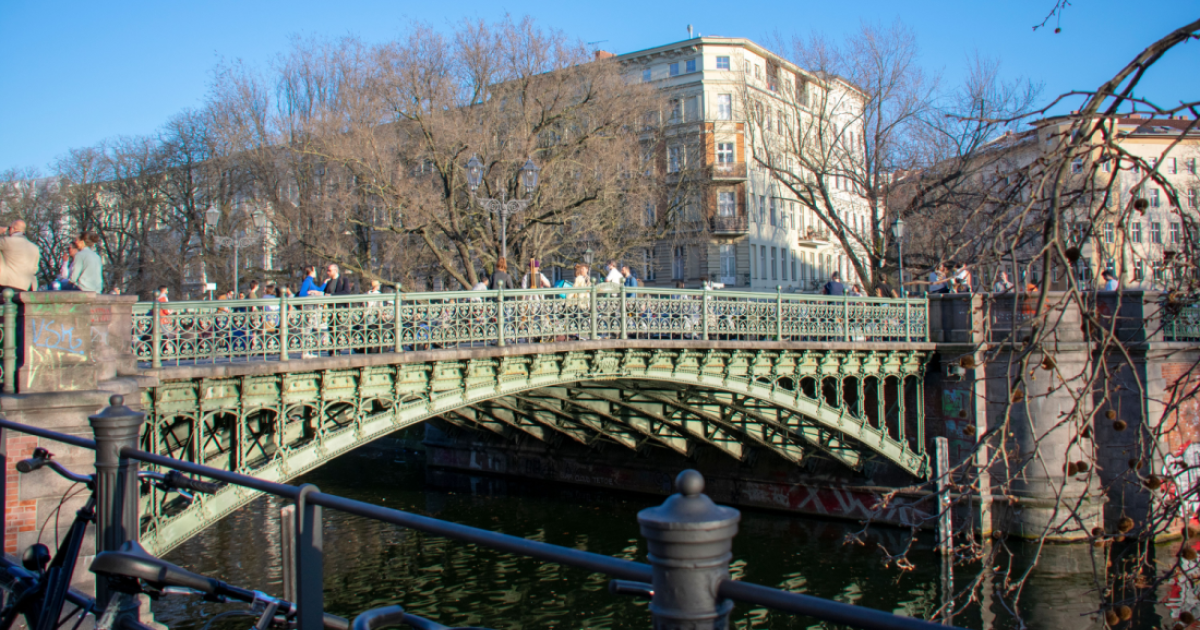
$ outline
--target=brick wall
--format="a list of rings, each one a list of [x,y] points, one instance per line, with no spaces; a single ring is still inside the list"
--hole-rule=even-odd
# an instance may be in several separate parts
[[[20,476],[15,467],[17,462],[31,456],[38,443],[38,437],[9,433],[6,443],[7,451],[5,513],[5,534],[4,549],[6,553],[14,554],[18,552],[18,533],[31,532],[36,529],[37,507],[36,499],[20,500]]]

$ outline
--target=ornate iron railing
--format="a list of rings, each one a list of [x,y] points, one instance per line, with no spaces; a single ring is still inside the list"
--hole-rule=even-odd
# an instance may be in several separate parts
[[[1192,305],[1179,308],[1177,312],[1168,314],[1164,327],[1164,340],[1169,341],[1200,341],[1200,306]]]
[[[340,352],[396,352],[577,339],[675,339],[810,342],[921,342],[928,341],[928,310],[925,298],[896,299],[747,292],[618,287],[608,292],[594,286],[586,289],[556,289],[374,294],[323,297],[136,304],[133,314],[132,345],[137,360],[153,364],[295,359]]]
[[[704,493],[704,480],[697,471],[683,471],[676,480],[676,492],[660,506],[646,508],[637,514],[641,533],[648,540],[648,564],[522,538],[323,493],[310,483],[295,487],[139,450],[137,444],[145,416],[124,406],[121,396],[113,396],[110,407],[91,417],[94,440],[0,419],[0,446],[9,430],[96,451],[95,493],[97,498],[96,551],[117,551],[125,541],[138,538],[139,494],[155,491],[139,489],[137,472],[141,464],[197,475],[227,484],[219,493],[263,492],[291,501],[291,524],[282,526],[285,598],[297,603],[297,630],[325,630],[329,621],[324,613],[323,562],[323,509],[330,509],[500,551],[611,576],[610,593],[646,597],[654,628],[726,628],[735,602],[811,617],[821,621],[874,630],[933,630],[950,627],[928,621],[736,580],[730,575],[730,552],[740,519],[739,510],[714,504]],[[103,609],[111,593],[102,581],[97,591],[97,604]],[[0,513],[0,538],[4,533],[5,515]]]

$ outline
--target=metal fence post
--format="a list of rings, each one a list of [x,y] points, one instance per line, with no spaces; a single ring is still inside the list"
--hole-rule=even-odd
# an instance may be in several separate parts
[[[280,361],[289,361],[289,346],[290,342],[289,335],[289,302],[286,295],[281,295],[280,300],[280,307],[279,311],[280,315]]]
[[[497,310],[498,346],[502,347],[506,345],[504,331],[505,324],[504,307],[504,285],[503,281],[499,281],[497,291]]]
[[[590,288],[591,318],[591,339],[594,340],[598,339],[598,297],[596,285],[592,284]]]
[[[626,287],[623,285],[620,286],[620,337],[623,341],[628,338],[627,331],[627,320],[628,316]]]
[[[283,598],[291,602],[297,602],[297,580],[295,560],[297,554],[296,547],[296,536],[298,529],[296,522],[296,505],[284,505],[280,510],[280,551]]]
[[[944,555],[952,554],[953,549],[953,542],[952,519],[950,511],[950,504],[949,489],[951,485],[948,446],[948,439],[944,437],[934,437],[936,468],[935,472],[937,488],[939,515],[937,525],[937,550]]]
[[[733,538],[737,531],[740,514],[739,510],[714,504],[704,493],[704,478],[696,470],[684,470],[675,480],[677,493],[668,498],[662,505],[640,511],[638,517],[641,533],[648,541],[648,559],[652,567],[652,587],[654,595],[649,606],[656,628],[670,628],[674,630],[725,630],[734,604],[731,600],[716,598],[720,584],[730,579],[729,566]]]
[[[844,339],[847,343],[851,340],[850,331],[849,308],[848,294],[843,293],[843,315],[844,335]]]
[[[706,288],[702,294],[702,320],[701,324],[702,332],[702,339],[707,341],[709,337],[710,299],[710,291]]]
[[[125,407],[123,396],[115,395],[110,398],[110,406],[89,418],[96,442],[95,469],[96,524],[95,529],[96,548],[98,552],[118,550],[126,541],[137,540],[139,534],[138,508],[139,504],[138,461],[121,457],[121,450],[126,447],[137,448],[145,415]],[[96,604],[102,608],[108,603],[111,594],[105,580],[96,580]],[[137,610],[137,600],[131,600],[132,609]]]
[[[776,341],[783,342],[783,327],[782,304],[782,286],[777,284],[776,316]]]
[[[911,326],[910,303],[906,298],[904,301],[904,340],[907,342],[911,342]]]
[[[150,313],[152,320],[152,368],[162,368],[161,357],[162,333],[161,328],[161,323],[162,309],[159,308],[157,302],[152,302]]]
[[[401,320],[402,316],[402,299],[400,286],[398,283],[396,287],[394,303],[394,351],[398,353],[403,351],[402,340],[402,331],[403,329]]]
[[[305,483],[299,489],[296,499],[296,513],[295,560],[293,564],[296,578],[295,587],[296,602],[298,609],[297,617],[299,630],[323,630],[324,624],[323,597],[323,539],[322,508],[307,501],[308,494],[320,491],[315,485]]]
[[[12,301],[15,293],[12,289],[3,289],[3,296],[3,385],[5,393],[15,394],[15,384],[17,353],[16,347],[17,333],[17,305]]]

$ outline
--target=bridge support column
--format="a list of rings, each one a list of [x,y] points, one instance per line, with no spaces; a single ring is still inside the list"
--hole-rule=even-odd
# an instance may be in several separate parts
[[[16,392],[0,396],[0,412],[7,420],[89,438],[94,436],[88,417],[106,406],[113,393],[123,395],[134,407],[140,403],[142,390],[154,385],[154,378],[137,375],[130,340],[134,296],[114,296],[80,292],[21,292],[14,300],[18,308],[13,328],[6,326],[5,339],[14,338],[14,361],[5,360],[6,367],[12,365]],[[18,554],[37,539],[39,530],[52,515],[69,483],[46,471],[21,476],[15,472],[15,462],[30,456],[35,447],[47,447],[64,466],[83,472],[90,471],[96,458],[94,452],[5,430],[5,508],[4,548],[7,553]],[[86,569],[95,550],[90,539],[84,545],[76,573],[76,588],[91,590],[92,578]],[[72,514],[87,498],[82,494],[64,504],[62,514]],[[70,525],[70,518],[62,518],[63,532]],[[53,537],[52,528],[48,528],[45,535]]]

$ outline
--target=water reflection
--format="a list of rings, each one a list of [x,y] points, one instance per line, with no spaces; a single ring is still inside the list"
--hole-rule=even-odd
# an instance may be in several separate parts
[[[540,628],[651,628],[645,602],[608,594],[606,577],[517,557],[327,510],[325,517],[325,593],[327,610],[347,617],[373,606],[398,603],[410,611],[448,625],[481,625],[497,629]],[[636,523],[636,511],[662,501],[657,497],[425,470],[418,460],[399,463],[350,454],[303,479],[327,492],[578,549],[644,561],[646,551]],[[875,530],[867,546],[842,544],[855,525],[744,509],[741,530],[734,543],[733,573],[742,579],[859,605],[916,616],[929,616],[941,603],[941,563],[933,551],[933,536],[921,536],[910,556],[917,568],[907,572],[883,566],[875,543],[897,550],[907,539],[907,531]],[[175,563],[247,587],[280,594],[278,500],[264,497],[192,539],[167,556]],[[1091,559],[1085,546],[1043,548],[1044,568],[1034,574],[1020,606],[1031,628],[1103,627],[1087,613],[1092,602]],[[154,604],[157,620],[179,630],[199,629],[207,618],[228,606],[171,601]],[[736,628],[800,629],[823,626],[812,620],[739,605],[735,610]],[[955,617],[954,623],[967,627],[1016,627],[1000,605],[993,602]],[[1139,610],[1131,628],[1153,628],[1164,622],[1156,610]],[[218,621],[216,628],[245,628],[245,618]],[[1018,560],[1032,552],[1029,546],[1016,546]]]

